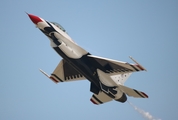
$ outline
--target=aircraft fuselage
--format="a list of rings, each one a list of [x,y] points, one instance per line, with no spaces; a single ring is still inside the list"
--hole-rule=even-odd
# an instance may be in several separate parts
[[[136,62],[137,64],[135,65],[124,62],[113,60],[111,60],[104,58],[93,56],[88,52],[84,49],[78,45],[72,40],[63,27],[58,24],[54,22],[49,22],[43,19],[33,15],[29,14],[28,14],[33,23],[39,28],[41,32],[42,32],[49,38],[51,47],[63,58],[62,62],[59,63],[59,71],[57,66],[57,72],[52,72],[55,74],[51,74],[51,76],[46,75],[42,70],[42,74],[43,73],[52,80],[57,83],[57,82],[61,81],[62,82],[70,80],[74,80],[81,77],[82,76],[91,82],[90,91],[94,93],[93,98],[92,96],[91,101],[95,104],[100,104],[104,103],[97,98],[99,98],[105,101],[103,102],[109,101],[113,99],[120,102],[125,102],[127,99],[126,94],[136,97],[138,97],[147,98],[148,96],[144,93],[140,91],[126,87],[122,86],[122,82],[126,81],[123,79],[127,79],[131,72],[137,71],[141,71],[145,70],[141,65]],[[120,77],[121,82],[118,80],[114,80],[110,77],[112,72],[119,72],[120,74],[125,76]],[[73,71],[67,70],[69,71],[65,71],[66,69],[70,69]],[[56,76],[57,73],[60,77]],[[70,75],[65,75],[68,74]],[[78,76],[81,75],[80,77]],[[55,78],[52,77],[54,76]],[[95,96],[98,95],[97,97]],[[105,96],[104,98],[102,97]],[[67,68],[66,67],[67,64]]]
[[[75,43],[68,35],[61,30],[60,30],[50,23],[46,21],[45,22],[49,25],[47,26],[43,24],[45,23],[40,24],[39,22],[39,25],[41,25],[40,30],[50,39],[51,45],[52,48],[67,62],[75,69],[80,73],[87,79],[91,82],[93,83],[91,90],[93,92],[98,93],[101,89],[100,90],[99,79],[97,73],[97,69],[102,69],[100,70],[106,71],[98,62],[93,59],[88,57],[88,55],[92,55],[90,53],[86,51]],[[44,27],[41,26],[44,25]]]

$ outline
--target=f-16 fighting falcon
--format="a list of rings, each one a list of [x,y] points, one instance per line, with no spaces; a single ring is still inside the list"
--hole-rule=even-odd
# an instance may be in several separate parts
[[[128,63],[96,56],[93,55],[75,43],[67,33],[65,29],[59,24],[55,22],[50,22],[43,19],[37,16],[31,14],[27,14],[31,20],[36,26],[42,32],[49,38],[51,47],[63,58],[59,63],[51,75],[46,74],[45,72],[40,69],[41,72],[54,82],[57,83],[62,82],[79,80],[83,80],[87,79],[91,82],[90,86],[90,90],[93,94],[90,100],[93,103],[99,105],[113,100],[124,103],[127,99],[126,95],[138,98],[148,98],[148,96],[143,92],[124,86],[124,83],[133,72],[144,71],[147,70],[131,57],[130,58],[136,63],[132,64]]]

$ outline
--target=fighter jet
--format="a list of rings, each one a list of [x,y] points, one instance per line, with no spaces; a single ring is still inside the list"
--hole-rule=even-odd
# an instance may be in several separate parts
[[[148,98],[148,96],[143,92],[124,86],[124,83],[133,72],[144,71],[147,70],[131,57],[130,57],[135,63],[132,64],[130,63],[114,60],[97,56],[91,54],[87,51],[74,42],[63,27],[59,24],[55,22],[50,22],[39,17],[31,14],[27,13],[32,22],[36,25],[37,28],[49,38],[51,47],[63,58],[59,63],[51,75],[46,74],[43,70],[40,69],[41,72],[54,82],[56,83],[72,81],[81,80],[89,80],[90,84],[90,90],[93,94],[90,100],[93,103],[98,105],[107,102],[114,100],[123,103],[127,101],[127,96],[130,96],[138,98]]]

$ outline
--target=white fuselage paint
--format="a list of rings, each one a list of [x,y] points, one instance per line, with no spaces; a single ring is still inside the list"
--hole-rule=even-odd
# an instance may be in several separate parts
[[[50,43],[51,47],[59,47],[69,58],[78,59],[82,57],[84,55],[88,53],[88,52],[79,46],[72,40],[68,34],[64,32],[60,29],[51,23],[48,23],[58,32],[53,32],[55,37],[56,37],[61,44],[58,46],[54,43],[52,39],[48,37],[50,39]],[[39,22],[37,25],[37,27],[41,29],[42,30],[44,30],[45,27],[50,27],[47,22],[43,20],[43,22]],[[50,32],[49,36],[51,34]]]

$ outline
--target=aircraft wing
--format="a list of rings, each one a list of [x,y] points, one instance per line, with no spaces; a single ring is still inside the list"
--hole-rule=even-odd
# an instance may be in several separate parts
[[[88,57],[92,58],[90,59],[94,59],[99,63],[100,63],[103,68],[104,66],[105,71],[103,72],[109,73],[113,75],[127,73],[142,71],[146,71],[147,70],[132,58],[130,57],[136,64],[131,64],[126,62],[118,61],[110,59],[105,58],[92,55],[88,55]]]
[[[90,100],[91,102],[97,105],[102,104],[106,102],[112,101],[113,99],[106,95],[104,92],[100,91],[98,95],[97,94],[93,94]]]
[[[40,69],[40,71],[44,74],[49,78],[55,82],[56,83],[61,82],[65,82],[78,80],[82,80],[86,79],[83,75],[76,70],[68,63],[64,60],[63,61],[62,59],[56,68],[50,76],[45,73],[45,72]]]

